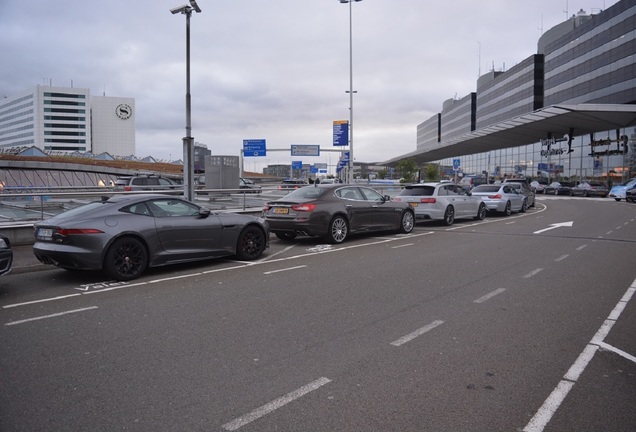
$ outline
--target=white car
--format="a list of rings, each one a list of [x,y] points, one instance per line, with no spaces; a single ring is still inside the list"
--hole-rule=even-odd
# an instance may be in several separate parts
[[[409,203],[415,212],[416,220],[440,220],[450,227],[457,218],[470,218],[481,220],[485,218],[487,210],[485,205],[480,197],[473,196],[463,188],[452,183],[446,182],[438,183],[424,183],[408,185],[395,197],[394,201]]]
[[[496,211],[508,216],[513,212],[518,212],[525,213],[528,207],[527,198],[523,195],[519,194],[510,184],[502,183],[503,184],[483,185],[477,186],[472,191],[473,196],[481,197],[486,206],[489,211]]]

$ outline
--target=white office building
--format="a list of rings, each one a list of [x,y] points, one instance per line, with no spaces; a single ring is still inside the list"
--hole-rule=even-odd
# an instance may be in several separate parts
[[[135,103],[134,98],[97,96],[92,96],[89,89],[42,86],[38,85],[32,89],[0,100],[0,149],[28,146],[35,146],[45,151],[60,152],[91,152],[95,154],[107,152],[114,156],[134,155],[135,151]]]

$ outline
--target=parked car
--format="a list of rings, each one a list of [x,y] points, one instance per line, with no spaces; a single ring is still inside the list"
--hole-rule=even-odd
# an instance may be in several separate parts
[[[394,200],[398,202],[406,202],[414,209],[416,220],[441,220],[447,226],[452,225],[455,219],[470,218],[481,220],[485,218],[487,210],[485,205],[480,197],[472,195],[460,186],[445,181],[440,183],[420,183],[405,186]]]
[[[509,215],[513,212],[526,212],[527,208],[527,204],[526,197],[520,194],[510,184],[500,183],[502,184],[485,185],[481,185],[474,188],[471,192],[471,195],[481,197],[486,206],[489,211],[495,211]]]
[[[504,183],[514,188],[519,194],[523,195],[526,199],[526,204],[527,208],[535,208],[535,193],[529,188],[529,184],[527,182],[505,181]]]
[[[141,175],[129,176],[121,176],[116,179],[114,189],[118,191],[143,191],[170,190],[180,189],[184,186],[169,178],[160,176],[153,174],[139,174]]]
[[[262,189],[260,185],[255,184],[252,180],[240,177],[239,180],[239,189],[243,190],[244,192],[255,193],[261,193]]]
[[[605,197],[608,195],[609,191],[608,187],[604,184],[600,182],[591,181],[580,183],[570,189],[573,196],[585,196],[583,197],[596,196]]]
[[[530,189],[536,194],[541,193],[545,193],[545,189],[548,185],[547,181],[542,180],[536,181],[537,180],[530,182]]]
[[[462,177],[458,184],[468,191],[472,190],[476,186],[488,183],[487,178],[482,176],[472,175],[469,175]]]
[[[308,185],[308,182],[302,179],[285,179],[279,184],[278,189],[280,190],[293,189],[297,189]]]
[[[626,199],[626,191],[636,186],[636,177],[635,177],[621,184],[612,187],[609,193],[609,197],[613,198],[617,201],[620,201],[622,199]]]
[[[0,276],[8,274],[11,272],[13,257],[13,252],[9,238],[4,235],[0,234]]]
[[[350,234],[376,231],[391,230],[409,234],[414,228],[415,217],[413,209],[406,202],[395,202],[370,187],[351,185],[323,185],[322,183],[300,188],[277,200],[265,204],[263,208],[263,216],[276,236],[281,239],[292,240],[298,235],[319,236],[331,243],[342,243]]]
[[[546,186],[544,190],[544,194],[563,195],[567,195],[572,196],[571,188],[574,185],[567,183],[553,182]]]
[[[635,184],[632,188],[627,190],[625,198],[627,202],[629,202],[636,203],[636,186]]]
[[[35,241],[32,251],[41,262],[70,270],[102,270],[110,277],[117,280],[129,280],[139,277],[146,268],[233,255],[243,260],[256,260],[269,245],[269,226],[263,219],[252,216],[230,213],[214,213],[182,198],[156,194],[140,194],[136,195],[118,195],[81,206],[35,224]]]

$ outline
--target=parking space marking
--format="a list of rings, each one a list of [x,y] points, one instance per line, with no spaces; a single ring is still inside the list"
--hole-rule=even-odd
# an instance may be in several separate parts
[[[569,258],[569,254],[564,254],[566,255],[563,255],[555,259],[554,261],[557,262],[561,261],[567,258],[568,256]]]
[[[79,309],[62,312],[43,316],[26,319],[5,323],[5,326],[11,326],[39,320],[52,318],[61,316],[69,314],[81,312],[99,308],[96,306]]]
[[[130,288],[158,283],[181,278],[187,278],[207,274],[230,271],[248,267],[244,262],[242,265],[220,268],[187,274],[174,277],[162,278],[145,281],[119,286],[68,295],[42,299],[21,303],[1,306],[4,308],[8,308],[31,305],[44,302],[60,300],[71,297],[102,293],[126,288]],[[259,265],[285,261],[303,258],[325,253],[340,252],[358,248],[377,245],[390,242],[423,236],[432,235],[436,231],[427,231],[420,233],[414,233],[404,236],[398,236],[390,238],[385,237],[375,241],[336,248],[295,255],[288,257],[279,258],[267,261],[257,261],[252,265]]]
[[[415,244],[413,243],[408,243],[406,244],[395,246],[390,247],[393,249],[397,249],[399,248],[412,246]]]
[[[609,231],[604,235],[608,235],[612,234],[613,231]]]
[[[299,265],[301,266],[297,266],[280,269],[264,272],[263,273],[263,274],[268,275],[276,273],[294,270],[307,267],[306,265]]]
[[[222,425],[225,430],[234,431],[268,414],[305,395],[331,382],[328,378],[323,377],[270,402],[262,406],[247,414]]]
[[[409,342],[418,337],[430,331],[435,328],[444,323],[444,321],[437,320],[408,334],[397,340],[390,343],[392,345],[397,347]]]
[[[579,251],[587,247],[587,245],[584,245],[580,246],[577,248],[575,249],[578,251]]]
[[[636,291],[636,280],[634,280],[621,299],[593,337],[559,383],[523,430],[523,432],[542,432],[577,381],[597,351],[601,348],[610,347],[609,345],[605,344],[604,340],[628,303]]]
[[[482,303],[499,294],[504,292],[507,289],[503,288],[498,288],[500,289],[495,290],[490,293],[483,296],[478,299],[474,300],[474,303]]]
[[[51,301],[54,301],[64,299],[72,297],[80,296],[83,294],[77,293],[76,294],[72,294],[68,295],[49,298],[31,301],[20,303],[5,305],[1,307],[4,309],[25,306],[40,303]]]
[[[523,276],[523,278],[529,278],[537,274],[543,270],[543,268],[538,268]]]

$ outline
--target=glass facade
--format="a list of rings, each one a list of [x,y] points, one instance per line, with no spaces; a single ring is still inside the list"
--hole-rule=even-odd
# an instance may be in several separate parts
[[[497,124],[551,105],[600,104],[636,104],[636,1],[622,0],[606,10],[594,15],[574,17],[545,33],[538,45],[540,52],[529,57],[506,72],[492,72],[480,78],[477,84],[477,92],[461,99],[463,107],[453,115],[455,107],[447,111],[446,103],[441,113],[418,125],[417,151],[427,152],[434,149],[455,136]],[[617,181],[636,175],[636,128],[631,127],[594,134],[584,134],[573,130],[568,138],[548,139],[531,144],[473,154],[463,154],[435,162],[452,171],[453,159],[460,157],[462,172],[468,174],[487,172],[492,176],[499,178],[512,175],[578,178],[601,177]],[[475,112],[474,117],[469,117],[468,112]]]

